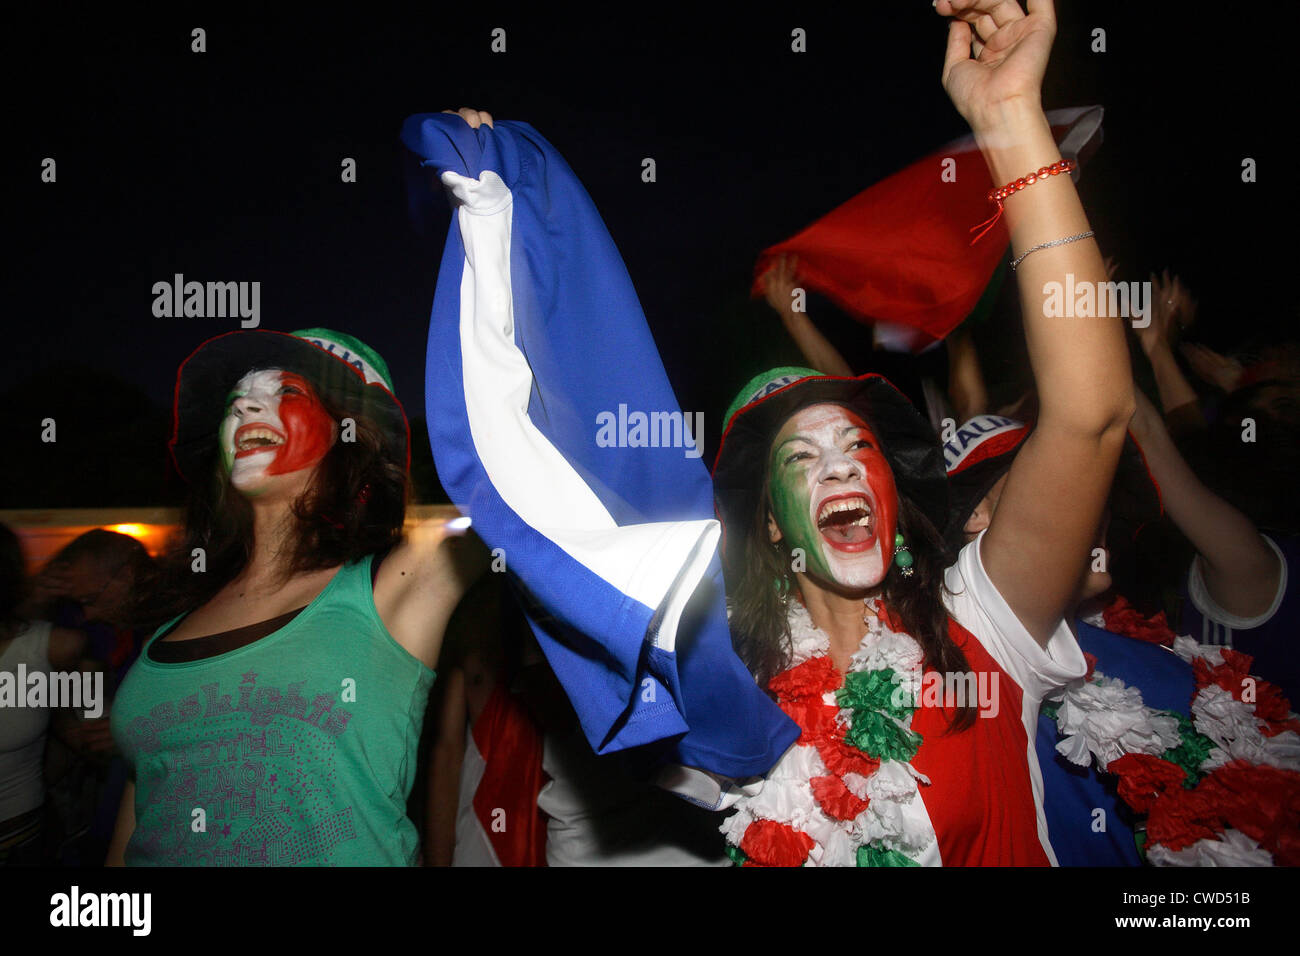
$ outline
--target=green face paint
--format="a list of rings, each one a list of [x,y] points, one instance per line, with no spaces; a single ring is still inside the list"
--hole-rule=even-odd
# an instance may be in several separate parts
[[[770,481],[770,500],[773,516],[782,535],[782,539],[793,558],[795,568],[801,568],[797,558],[802,553],[805,557],[803,570],[824,578],[832,578],[832,573],[823,551],[821,538],[812,516],[811,501],[812,482],[809,475],[810,461],[800,442],[777,445],[773,449],[769,465]]]
[[[234,440],[234,434],[239,424],[238,419],[232,414],[232,406],[235,400],[247,394],[247,390],[236,386],[225,398],[225,410],[221,427],[218,434],[219,448],[225,472],[229,476],[232,470],[236,451]]]
[[[881,584],[892,560],[898,502],[892,474],[876,435],[860,416],[842,407],[828,404],[811,406],[793,415],[774,439],[769,456],[769,503],[786,548],[792,552],[792,570],[841,587],[868,589]]]

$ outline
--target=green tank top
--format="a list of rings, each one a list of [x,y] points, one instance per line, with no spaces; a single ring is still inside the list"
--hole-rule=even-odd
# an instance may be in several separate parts
[[[330,865],[335,866],[414,865],[418,856],[418,832],[406,814],[424,713],[435,674],[392,639],[376,611],[370,579],[371,556],[341,568],[318,597],[287,625],[249,645],[210,658],[184,663],[159,663],[143,650],[119,689],[111,714],[114,737],[135,772],[135,829],[124,854],[128,865]],[[167,631],[179,617],[160,627],[149,643]]]

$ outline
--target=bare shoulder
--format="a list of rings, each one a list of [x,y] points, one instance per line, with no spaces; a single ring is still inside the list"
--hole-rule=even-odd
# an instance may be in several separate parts
[[[378,574],[375,587],[377,598],[381,591],[399,590],[421,582],[437,582],[444,586],[462,585],[462,591],[487,568],[488,551],[476,535],[448,528],[448,521],[442,518],[432,518],[418,523],[409,528],[403,539],[382,562]]]
[[[448,529],[446,519],[434,518],[411,527],[403,540],[381,563],[374,585],[374,599],[381,618],[395,639],[414,655],[430,666],[436,661],[448,619],[465,592],[488,566],[488,551],[476,536]]]

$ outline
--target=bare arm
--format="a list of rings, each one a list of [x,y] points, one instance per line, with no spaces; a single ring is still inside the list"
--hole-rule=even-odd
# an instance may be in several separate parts
[[[1084,239],[1029,254],[1017,270],[1029,356],[1040,398],[1039,422],[1015,460],[980,553],[990,578],[1029,633],[1045,645],[1073,599],[1102,516],[1134,400],[1124,329],[1119,318],[1080,318],[1049,315],[1050,283],[1101,283],[1107,278],[1096,241]],[[1052,0],[1030,0],[1028,16],[1014,0],[939,0],[938,12],[958,18],[950,24],[944,87],[972,127],[995,182],[1000,186],[1061,159],[1039,100],[1042,77],[1056,28]],[[1016,256],[1040,243],[1089,231],[1089,225],[1069,175],[1047,177],[1006,200],[1004,214]],[[973,28],[976,58],[971,56]]]
[[[450,671],[445,688],[438,731],[428,769],[428,805],[426,809],[426,866],[451,866],[455,847],[455,831],[459,797],[460,776],[464,758],[467,721],[467,704],[464,671],[457,666]]]
[[[1234,615],[1252,619],[1267,611],[1277,591],[1281,567],[1277,557],[1248,518],[1209,489],[1197,477],[1179,453],[1153,404],[1138,392],[1138,410],[1131,428],[1143,451],[1147,464],[1160,489],[1163,503],[1171,519],[1196,548],[1201,565],[1202,577],[1211,596],[1220,607]]]
[[[947,342],[949,353],[949,397],[958,416],[958,423],[963,422],[986,411],[988,406],[988,394],[979,364],[978,355],[973,338],[968,331],[958,328],[949,335]]]
[[[853,374],[848,364],[812,321],[806,311],[795,311],[793,298],[797,288],[797,260],[793,257],[781,256],[763,277],[766,300],[780,316],[783,324],[799,348],[809,366],[828,375],[849,377]]]
[[[432,519],[417,525],[381,564],[374,588],[376,606],[385,625],[398,643],[430,668],[436,663],[449,618],[465,592],[488,566],[488,552],[476,536],[449,531],[443,519]]]
[[[136,825],[134,811],[135,785],[133,780],[128,780],[125,786],[113,835],[110,842],[104,866],[115,867],[125,866],[124,851]]]

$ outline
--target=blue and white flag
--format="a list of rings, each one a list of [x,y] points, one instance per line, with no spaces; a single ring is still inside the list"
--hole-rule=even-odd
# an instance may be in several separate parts
[[[761,691],[732,649],[726,615],[711,483],[701,456],[700,418],[680,411],[618,250],[584,188],[556,150],[527,124],[505,121],[473,130],[456,114],[421,114],[406,119],[401,138],[440,177],[454,208],[433,304],[426,365],[426,411],[439,478],[454,504],[472,518],[473,528],[526,591],[532,626],[598,754],[667,741],[671,760],[724,777],[758,776],[771,768],[799,731]],[[674,788],[703,804],[716,805],[719,790],[678,779]]]

